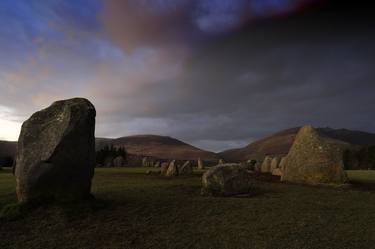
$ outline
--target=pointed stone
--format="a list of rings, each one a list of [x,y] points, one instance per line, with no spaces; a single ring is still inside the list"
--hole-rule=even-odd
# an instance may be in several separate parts
[[[312,126],[304,126],[298,133],[292,147],[289,152],[286,159],[284,173],[283,171],[282,181],[287,181],[291,182],[315,184],[343,184],[348,180],[344,168],[344,155],[346,150],[350,148],[349,144],[320,135]]]

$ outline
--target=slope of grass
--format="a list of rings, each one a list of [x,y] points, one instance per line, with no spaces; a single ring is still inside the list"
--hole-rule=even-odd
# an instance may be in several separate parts
[[[314,187],[265,182],[255,182],[256,194],[251,197],[241,198],[216,198],[200,196],[200,174],[190,177],[168,179],[157,176],[150,176],[143,174],[147,169],[142,168],[122,169],[98,169],[95,174],[92,190],[98,201],[60,206],[52,204],[34,209],[23,218],[12,221],[0,221],[0,248],[104,248],[109,249],[132,248],[193,248],[265,248],[269,249],[338,248],[375,248],[375,192],[354,190],[349,188],[345,189]],[[9,171],[0,174],[0,207],[15,202],[14,181]]]

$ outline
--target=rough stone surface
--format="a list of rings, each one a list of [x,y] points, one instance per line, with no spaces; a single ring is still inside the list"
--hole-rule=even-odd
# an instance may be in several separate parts
[[[191,175],[193,173],[193,169],[190,161],[186,161],[182,166],[178,168],[178,174],[181,175]]]
[[[292,182],[314,184],[342,184],[347,181],[347,177],[344,168],[343,160],[345,151],[350,148],[349,144],[322,136],[311,126],[306,126],[301,128],[290,151],[287,156],[285,164],[285,169],[281,180]]]
[[[268,156],[266,156],[261,166],[261,172],[264,173],[270,173],[271,167],[272,158]]]
[[[156,168],[160,168],[161,164],[160,161],[156,161],[158,162],[155,162],[154,167]]]
[[[217,196],[229,196],[243,194],[247,194],[251,191],[252,185],[252,179],[250,171],[246,170],[246,168],[242,167],[238,164],[223,164],[211,168],[203,174],[202,179],[202,194]]]
[[[218,164],[219,165],[224,164],[225,163],[223,159],[219,159]]]
[[[278,168],[279,168],[280,160],[281,160],[280,157],[274,157],[271,162],[270,171],[272,174],[274,170]]]
[[[197,164],[197,168],[201,170],[204,169],[204,165],[202,160],[200,159],[202,158],[199,158]]]
[[[277,168],[272,171],[272,175],[278,176],[282,176],[282,172],[281,168]]]
[[[166,175],[167,169],[168,171],[169,163],[167,162],[163,162],[161,165],[161,173],[162,175]]]
[[[65,100],[55,102],[49,107],[33,114],[28,120],[23,123],[18,143],[18,148],[16,158],[15,174],[16,178],[16,190],[19,201],[26,201],[36,199],[53,198],[59,200],[73,200],[85,198],[90,195],[91,181],[94,174],[95,158],[95,120],[96,112],[94,107],[88,100],[80,98]]]
[[[168,177],[177,176],[178,176],[178,168],[174,159],[173,161],[171,161],[169,165],[165,175]]]
[[[286,160],[286,156],[282,157],[281,161],[280,159],[279,167],[283,173],[284,169],[285,171]]]
[[[116,157],[113,161],[113,166],[116,167],[124,167],[126,163],[124,157],[120,156]]]

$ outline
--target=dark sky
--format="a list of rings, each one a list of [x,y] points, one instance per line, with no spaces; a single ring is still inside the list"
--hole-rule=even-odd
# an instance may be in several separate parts
[[[375,70],[375,24],[369,4],[363,1],[283,0],[40,0],[1,0],[0,6],[0,139],[17,140],[20,124],[34,112],[58,99],[82,96],[91,100],[98,110],[96,136],[114,137],[137,134],[156,134],[173,136],[203,148],[216,151],[240,146],[281,129],[308,124],[338,128],[347,128],[375,132]]]

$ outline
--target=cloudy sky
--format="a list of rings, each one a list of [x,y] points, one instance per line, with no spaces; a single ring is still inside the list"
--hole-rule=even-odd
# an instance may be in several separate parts
[[[370,7],[352,1],[297,0],[37,0],[0,0],[0,139],[17,140],[21,123],[34,112],[49,105],[55,100],[79,96],[89,98],[97,108],[97,137],[115,137],[137,134],[156,134],[173,136],[203,148],[216,151],[241,146],[268,134],[286,128],[307,124],[362,130],[375,132],[375,26]]]

